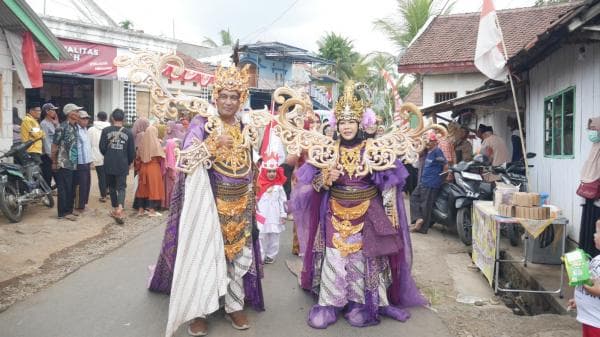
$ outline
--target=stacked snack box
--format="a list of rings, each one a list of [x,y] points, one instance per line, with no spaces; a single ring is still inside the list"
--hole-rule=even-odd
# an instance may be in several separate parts
[[[541,198],[539,193],[523,192],[518,192],[513,194],[512,204],[515,206],[514,217],[521,218],[538,220],[542,220],[550,218],[550,208],[546,207],[542,207],[540,203]]]
[[[549,219],[551,216],[551,209],[548,207],[543,207],[541,204],[541,197],[539,193],[523,192],[516,192],[510,193],[509,197],[507,197],[507,193],[501,193],[497,191],[495,197],[495,206],[500,216],[511,217],[539,220]]]

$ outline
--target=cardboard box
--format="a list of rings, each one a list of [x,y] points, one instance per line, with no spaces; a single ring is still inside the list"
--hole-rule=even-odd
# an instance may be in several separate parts
[[[528,213],[528,209],[527,207],[519,206],[514,206],[515,212],[515,213],[514,217],[519,218],[527,218]]]
[[[520,218],[538,220],[544,220],[550,218],[550,208],[546,207],[531,207],[515,206],[515,217]]]
[[[519,192],[513,193],[512,204],[516,206],[527,207],[539,206],[540,204],[540,195],[537,193]]]
[[[515,217],[515,206],[511,205],[500,204],[499,207],[498,212],[499,210],[499,215],[507,217]]]

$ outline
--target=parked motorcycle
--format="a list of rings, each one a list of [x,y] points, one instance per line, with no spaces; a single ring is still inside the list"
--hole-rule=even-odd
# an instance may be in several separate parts
[[[49,208],[54,207],[54,200],[51,189],[43,178],[39,165],[32,160],[31,156],[25,151],[37,140],[31,140],[24,143],[13,145],[10,150],[3,154],[0,159],[11,157],[23,165],[4,162],[0,162],[0,211],[12,222],[18,222],[22,220],[24,210],[26,205],[39,202]]]
[[[450,173],[453,174],[454,181],[443,184],[439,194],[434,204],[432,212],[432,220],[451,228],[456,228],[460,240],[466,245],[472,244],[472,205],[474,200],[493,200],[493,183],[485,182],[481,174],[482,170],[489,166],[484,156],[477,156],[474,161],[468,162],[461,162],[450,168]]]

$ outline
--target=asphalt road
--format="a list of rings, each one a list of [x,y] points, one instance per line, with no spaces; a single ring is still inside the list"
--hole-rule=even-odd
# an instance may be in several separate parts
[[[68,337],[72,336],[99,337],[164,337],[169,301],[167,296],[151,293],[145,288],[148,276],[147,266],[154,263],[160,248],[163,232],[162,226],[145,233],[108,255],[89,264],[50,287],[11,307],[0,315],[0,337]],[[425,308],[411,309],[412,317],[407,323],[400,323],[386,318],[377,326],[365,328],[353,328],[340,318],[336,324],[325,330],[315,330],[306,325],[307,312],[313,303],[313,298],[299,288],[295,276],[288,271],[284,261],[293,257],[290,253],[290,229],[282,235],[281,253],[275,264],[265,266],[265,277],[263,287],[267,309],[260,314],[249,309],[249,316],[252,326],[250,330],[241,332],[233,329],[223,318],[223,312],[214,313],[209,320],[209,336],[286,336],[290,337],[303,336],[432,336],[439,337],[450,336],[447,329],[435,313]],[[184,325],[175,336],[188,336]]]

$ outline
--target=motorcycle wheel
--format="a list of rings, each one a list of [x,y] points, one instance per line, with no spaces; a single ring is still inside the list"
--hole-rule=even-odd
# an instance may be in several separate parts
[[[467,246],[472,244],[472,232],[471,211],[471,207],[466,207],[458,210],[456,220],[456,227],[458,235],[461,241]]]
[[[7,183],[0,186],[0,210],[10,221],[14,223],[22,221],[24,206],[18,202],[18,198],[17,187],[11,183]]]

